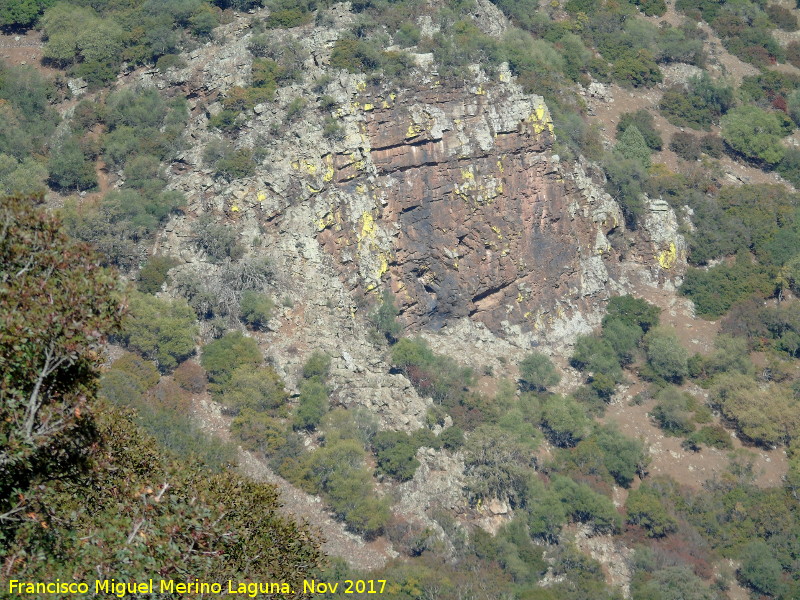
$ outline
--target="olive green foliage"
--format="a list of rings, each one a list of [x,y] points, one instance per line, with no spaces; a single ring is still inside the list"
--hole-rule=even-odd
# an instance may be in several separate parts
[[[724,417],[736,425],[740,435],[756,443],[767,446],[787,444],[800,434],[800,414],[797,410],[797,400],[786,387],[775,384],[760,386],[749,376],[737,373],[730,373],[717,378],[711,394],[710,403],[721,411]]]
[[[707,318],[715,318],[724,314],[736,303],[750,296],[757,294],[763,297],[770,295],[774,290],[774,284],[767,270],[760,265],[753,263],[749,256],[739,256],[733,265],[719,265],[707,270],[689,269],[679,291],[693,300],[698,314]]]
[[[616,382],[621,381],[622,374],[618,358],[613,346],[608,340],[595,336],[581,336],[576,341],[570,363],[576,368],[582,371],[588,371],[595,374],[602,374],[612,378]]]
[[[279,416],[285,413],[288,396],[281,378],[272,367],[257,367],[241,359],[242,364],[231,371],[229,380],[215,386],[216,395],[220,402],[225,405],[228,412],[234,415],[246,412],[253,413],[267,413],[273,416]],[[203,358],[207,357],[204,351]]]
[[[639,163],[645,168],[649,167],[651,162],[650,155],[650,150],[644,137],[635,124],[630,124],[622,133],[618,138],[618,141],[614,148],[614,152],[619,154],[624,159],[633,160]]]
[[[209,380],[220,387],[226,385],[231,379],[233,373],[237,368],[250,366],[257,367],[262,363],[263,357],[254,338],[246,337],[239,331],[227,333],[222,337],[206,345],[203,349],[201,357],[201,365],[208,373]]]
[[[506,501],[513,507],[524,506],[527,501],[527,481],[536,462],[529,447],[507,436],[500,428],[486,424],[472,432],[464,449],[465,474],[467,478],[466,489],[472,502],[476,502],[496,498]]]
[[[275,307],[274,301],[266,295],[258,293],[252,290],[245,290],[242,294],[240,305],[241,320],[248,325],[256,329],[263,329],[271,318]]]
[[[218,263],[229,258],[235,260],[242,257],[244,250],[242,246],[238,244],[238,237],[236,231],[231,227],[222,223],[218,223],[210,214],[205,214],[192,224],[192,231],[194,240],[198,247],[205,251],[209,258],[214,262]]]
[[[635,581],[632,587],[632,600],[721,600],[722,596],[714,590],[703,580],[696,575],[690,567],[682,566],[667,566],[648,574],[641,580]]]
[[[659,391],[656,397],[657,403],[651,413],[658,426],[665,431],[668,435],[685,436],[693,432],[695,428],[692,411],[695,406],[695,402],[691,396],[674,387],[667,387]]]
[[[402,325],[397,319],[399,310],[395,303],[395,296],[387,289],[382,292],[380,302],[369,315],[369,321],[375,331],[373,337],[379,340],[385,339],[390,344],[395,343],[398,339],[402,330]]]
[[[694,129],[708,129],[712,125],[718,124],[721,117],[727,113],[733,104],[733,89],[723,83],[715,83],[705,71],[702,75],[691,78],[686,87],[680,86],[673,86],[664,91],[660,105],[661,113],[674,125],[682,127],[690,127]]]
[[[739,336],[747,341],[747,350],[764,350],[770,347],[796,358],[800,349],[800,305],[795,302],[783,302],[776,306],[764,306],[763,301],[754,298],[734,306],[723,321],[723,331]],[[741,365],[735,370],[747,374],[753,374],[753,365],[741,358],[741,349],[737,348],[733,357]]]
[[[326,445],[303,456],[300,461],[296,475],[296,481],[306,489],[315,493],[323,494],[336,514],[352,529],[369,537],[381,534],[389,516],[387,500],[377,498],[372,490],[372,478],[364,463],[365,453],[360,443],[353,439],[338,439],[329,441]]]
[[[575,521],[590,524],[597,533],[612,533],[617,531],[621,528],[622,520],[610,499],[593,491],[587,484],[575,482],[571,479],[556,475],[552,480],[552,490],[559,498],[563,505],[567,515]]]
[[[325,385],[325,381],[329,373],[331,362],[330,356],[320,351],[315,351],[307,360],[302,369],[303,380],[300,385],[300,393],[298,407],[294,417],[294,428],[312,430],[318,426],[329,409],[328,391]]]
[[[466,429],[474,427],[475,421],[480,421],[484,407],[479,398],[469,392],[469,386],[474,382],[474,375],[471,369],[463,367],[448,357],[435,354],[422,338],[401,338],[391,349],[392,365],[400,369],[407,375],[419,394],[433,398],[434,402],[441,405],[453,418],[455,422]]]
[[[57,0],[4,0],[0,5],[0,27],[23,28],[31,27],[42,13],[46,9],[54,4]]]
[[[259,157],[251,148],[236,148],[231,144],[224,142],[217,143],[213,142],[206,147],[203,155],[205,163],[214,170],[215,176],[226,181],[230,181],[251,176],[255,173]],[[217,116],[223,115],[224,111]],[[212,126],[216,125],[210,122]]]
[[[197,333],[194,314],[184,300],[163,300],[146,294],[134,293],[130,297],[129,317],[126,321],[121,337],[128,347],[155,361],[162,372],[172,371],[178,364],[195,352],[195,337]]]
[[[519,367],[522,386],[527,389],[538,390],[542,390],[557,385],[560,380],[560,375],[556,370],[550,358],[539,352],[534,351],[528,354],[520,363]]]
[[[627,522],[636,525],[642,526],[650,537],[663,537],[677,529],[677,521],[665,508],[657,491],[647,484],[643,484],[638,488],[630,492],[626,501],[627,517]]]
[[[582,439],[589,435],[590,429],[590,423],[584,411],[578,403],[570,397],[553,396],[547,397],[542,407],[542,425],[553,443],[559,446],[566,447],[574,446]]]
[[[46,166],[31,157],[20,161],[8,154],[0,154],[0,193],[11,194],[17,194],[27,196],[36,196],[43,195],[47,190],[46,181],[48,177],[48,172]]]
[[[752,105],[743,105],[732,110],[722,118],[722,138],[730,148],[745,158],[770,165],[780,162],[784,154],[784,148],[780,143],[780,139],[792,132],[793,126],[790,119],[783,113],[766,111]]]
[[[722,450],[731,450],[733,446],[729,432],[724,427],[717,425],[711,426],[704,426],[687,437],[681,445],[685,449],[691,450],[696,452],[701,450],[702,446],[706,446]]]
[[[123,356],[114,361],[111,366],[112,370],[116,370],[130,375],[143,390],[147,390],[159,383],[160,375],[155,365],[150,361],[146,360],[134,353],[125,353]]]
[[[0,103],[0,153],[14,157],[18,161],[24,161],[32,154],[44,154],[48,138],[60,120],[58,114],[50,106],[50,102],[56,95],[54,86],[32,67],[12,67],[0,62],[0,99],[7,101]]]
[[[177,264],[177,261],[172,257],[160,255],[152,255],[147,261],[140,271],[138,278],[138,287],[141,292],[148,294],[154,294],[160,291],[163,285],[167,280],[169,270]]]
[[[674,330],[660,327],[651,330],[645,335],[644,340],[648,363],[656,375],[668,381],[679,382],[688,375],[688,353],[680,344]]]
[[[57,484],[42,485],[27,501],[27,509],[38,517],[21,523],[14,535],[4,538],[4,551],[16,555],[29,552],[39,557],[37,561],[17,561],[9,573],[10,577],[33,581],[88,580],[97,576],[96,570],[146,581],[156,564],[162,577],[180,580],[188,568],[197,577],[213,581],[218,577],[236,579],[243,570],[264,581],[285,581],[298,588],[313,567],[321,563],[322,555],[310,532],[278,513],[278,497],[275,488],[240,477],[233,472],[212,473],[183,456],[179,458],[160,447],[155,440],[141,433],[132,423],[134,414],[100,404],[95,407],[96,428],[103,448],[94,451],[94,463],[77,478],[61,476]],[[104,543],[85,544],[88,535]]]
[[[26,507],[28,487],[37,481],[69,476],[83,461],[96,434],[87,404],[95,395],[105,336],[118,330],[122,313],[114,279],[98,265],[97,258],[86,246],[67,239],[57,218],[44,212],[33,199],[10,197],[0,201],[0,279],[3,283],[0,295],[0,429],[0,461],[3,465],[0,481],[0,510],[3,514],[19,506]],[[21,522],[3,518],[0,522],[0,544],[9,543]]]
[[[626,226],[632,230],[636,229],[638,220],[644,213],[644,205],[642,197],[644,191],[643,187],[647,180],[646,161],[634,158],[625,158],[619,153],[612,153],[606,157],[603,166],[607,178],[606,187],[609,192],[618,202],[622,210]],[[640,158],[644,158],[643,153]]]
[[[628,438],[613,427],[603,427],[597,426],[592,433],[572,448],[564,448],[557,451],[555,459],[548,467],[557,472],[576,478],[592,477],[607,483],[629,487],[637,474],[643,476],[649,461],[647,451],[640,441]]]
[[[79,141],[75,136],[67,135],[56,143],[51,152],[47,165],[50,185],[56,189],[64,191],[85,191],[94,188],[97,184],[97,177],[94,169],[94,165],[87,156]]]
[[[188,42],[187,31],[198,37],[208,37],[218,22],[217,11],[205,0],[172,0],[156,3],[143,0],[132,0],[122,3],[93,3],[90,8],[86,2],[43,2],[49,7],[39,20],[46,42],[44,49],[44,58],[57,66],[69,69],[70,75],[82,77],[94,85],[106,83],[114,79],[124,61],[135,64],[152,64],[164,55],[176,55]]]
[[[616,131],[617,139],[620,140],[623,133],[631,126],[635,126],[643,137],[648,148],[655,151],[661,150],[663,141],[660,134],[655,126],[654,119],[651,113],[645,109],[641,109],[634,112],[621,114],[616,127]]]
[[[782,565],[774,556],[772,551],[768,545],[761,541],[754,541],[747,545],[743,552],[744,559],[739,570],[740,577],[750,588],[756,592],[774,597],[782,597],[786,591],[782,576]]]
[[[378,471],[387,475],[399,481],[406,481],[412,478],[420,462],[414,457],[418,448],[408,433],[396,431],[381,431],[376,434],[372,440],[372,444],[376,457]]]

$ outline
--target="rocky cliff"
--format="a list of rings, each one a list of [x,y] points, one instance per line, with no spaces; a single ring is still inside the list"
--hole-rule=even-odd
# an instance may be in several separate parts
[[[553,152],[554,126],[542,97],[524,94],[507,69],[489,75],[475,68],[465,86],[454,87],[441,82],[427,55],[415,55],[419,67],[414,81],[400,86],[341,72],[319,84],[330,49],[349,13],[343,9],[329,26],[282,33],[307,51],[304,80],[279,90],[276,102],[256,106],[231,141],[238,147],[257,148],[265,158],[253,177],[228,182],[215,178],[203,161],[203,148],[223,135],[207,127],[209,117],[221,109],[219,100],[233,85],[247,85],[252,57],[248,52],[250,16],[219,29],[216,41],[192,53],[185,69],[133,75],[145,83],[191,98],[190,144],[173,170],[172,185],[190,198],[187,214],[173,220],[159,243],[159,250],[182,256],[187,263],[175,269],[210,273],[221,268],[207,263],[191,240],[191,223],[204,212],[234,226],[249,254],[268,256],[276,272],[275,295],[286,304],[266,338],[281,369],[290,372],[309,348],[324,348],[337,358],[343,403],[360,402],[380,412],[394,402],[402,402],[403,411],[382,411],[391,426],[416,426],[426,407],[401,376],[393,382],[366,340],[363,317],[381,289],[392,289],[401,307],[401,318],[410,331],[435,331],[462,337],[465,328],[489,339],[506,338],[490,355],[539,344],[556,348],[598,324],[605,300],[637,278],[650,283],[668,282],[682,271],[684,247],[672,212],[664,203],[654,202],[644,230],[625,233],[619,206],[601,188],[591,165],[562,162]],[[294,98],[304,98],[307,107],[300,119],[288,119],[287,107]],[[333,117],[341,127],[341,137],[323,136],[324,120]],[[337,102],[331,110],[312,108],[323,93]],[[627,241],[612,245],[610,235]]]

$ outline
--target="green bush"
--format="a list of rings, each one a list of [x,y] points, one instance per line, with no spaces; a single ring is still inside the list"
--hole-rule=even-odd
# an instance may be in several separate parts
[[[253,413],[267,413],[273,416],[279,416],[285,413],[288,397],[283,381],[272,367],[256,367],[251,364],[244,363],[231,371],[229,379],[220,385],[215,386],[219,401],[224,404],[230,413],[235,415],[245,411]]]
[[[71,190],[84,191],[94,188],[97,184],[97,178],[94,165],[86,156],[77,138],[70,136],[60,141],[58,145],[52,149],[48,162],[49,181],[51,186],[57,189],[67,191]]]
[[[376,434],[372,440],[372,445],[376,455],[377,466],[379,471],[399,481],[406,481],[412,479],[417,468],[420,464],[415,455],[418,447],[407,433],[396,431],[381,431]]]
[[[286,8],[271,12],[265,21],[265,26],[269,29],[273,29],[280,28],[285,29],[297,27],[306,24],[311,20],[312,14],[299,8]]]
[[[382,292],[380,302],[371,312],[368,317],[370,322],[374,329],[374,336],[379,340],[385,340],[391,344],[397,341],[402,330],[402,325],[397,319],[399,311],[395,303],[395,297],[387,288]]]
[[[147,261],[140,271],[138,278],[138,287],[141,292],[148,294],[154,294],[160,291],[163,285],[167,280],[169,270],[176,265],[176,260],[172,257],[160,255],[154,255],[149,257]]]
[[[159,382],[160,376],[158,370],[153,363],[133,353],[125,353],[124,355],[113,362],[110,369],[123,372],[132,377],[143,391],[150,389]]]
[[[739,573],[742,580],[755,592],[773,597],[782,597],[786,587],[783,581],[782,564],[774,557],[770,546],[760,540],[749,543],[742,552],[743,558]]]
[[[310,379],[318,381],[324,381],[327,377],[329,373],[331,364],[331,357],[326,353],[319,351],[315,351],[307,360],[303,366],[302,374],[305,379]]]
[[[607,340],[594,336],[581,336],[576,341],[572,356],[570,360],[572,366],[582,371],[588,371],[598,374],[603,374],[612,378],[616,382],[621,381],[622,374],[617,355],[612,345]]]
[[[230,380],[234,371],[238,368],[244,366],[256,367],[261,364],[263,358],[255,340],[244,336],[240,331],[227,333],[221,338],[210,343],[203,348],[201,359],[201,365],[207,370],[210,381],[218,386],[225,386]]]
[[[660,105],[660,110],[667,120],[679,127],[690,127],[696,129],[707,129],[712,125],[718,123],[720,118],[733,106],[733,89],[723,84],[715,84],[705,71],[701,76],[691,78],[686,89],[682,86],[673,86],[664,91]]]
[[[344,69],[352,73],[368,73],[380,69],[384,59],[383,53],[374,42],[349,38],[341,38],[335,42],[331,55],[330,67]]]
[[[442,447],[448,450],[453,451],[457,450],[463,446],[465,442],[465,438],[463,430],[456,426],[451,426],[440,433],[439,438],[442,444]]]
[[[662,537],[677,530],[677,521],[667,511],[661,501],[658,493],[650,485],[645,484],[630,492],[626,502],[627,516],[627,522],[636,525],[640,525],[646,530],[649,537]]]
[[[122,338],[128,347],[136,350],[156,362],[161,371],[171,371],[181,362],[194,353],[196,330],[194,313],[183,300],[166,301],[146,294],[134,293],[130,296],[129,315],[123,331]]]
[[[313,378],[301,383],[298,407],[294,417],[293,424],[296,429],[301,429],[312,430],[316,429],[329,409],[328,395],[328,391],[324,385],[317,378]]]
[[[530,352],[521,362],[519,366],[520,378],[524,388],[532,390],[544,390],[558,384],[561,378],[549,357],[539,352]]]
[[[619,141],[622,134],[631,126],[635,126],[643,137],[646,143],[647,147],[654,151],[659,151],[662,147],[662,139],[660,134],[655,125],[654,119],[651,113],[645,109],[641,109],[634,112],[627,112],[622,114],[616,126],[616,136]]]
[[[251,290],[245,290],[242,294],[240,305],[241,320],[248,325],[256,329],[263,329],[271,318],[275,306],[274,301],[265,295]]]
[[[732,110],[722,118],[722,138],[729,147],[746,158],[771,165],[779,163],[783,157],[785,150],[779,141],[792,130],[791,121],[785,114],[776,112],[769,112],[752,105],[743,105]]]
[[[656,396],[657,402],[651,413],[658,426],[669,435],[676,436],[685,436],[693,432],[695,428],[690,408],[693,404],[692,399],[678,389],[670,386],[661,390]]]
[[[754,264],[749,256],[742,256],[732,265],[719,265],[707,270],[689,269],[679,290],[684,295],[688,296],[694,303],[698,314],[707,318],[716,318],[723,315],[736,303],[756,294],[764,297],[770,295],[775,288],[767,270],[763,266]]]
[[[589,434],[589,422],[582,407],[570,397],[551,396],[544,401],[542,409],[542,425],[553,444],[563,447],[572,447]]]
[[[178,367],[173,374],[174,381],[183,389],[191,393],[200,394],[206,391],[208,382],[205,370],[200,365],[195,362],[187,360],[182,363]]]
[[[649,365],[658,376],[668,381],[679,382],[688,375],[688,353],[680,344],[674,331],[666,328],[654,328],[645,335],[644,340]]]
[[[285,427],[280,420],[274,418],[263,412],[255,412],[244,410],[232,420],[230,428],[233,436],[248,450],[262,453],[268,457],[272,457],[287,444]]]
[[[729,433],[724,427],[717,425],[711,426],[704,426],[700,429],[689,436],[681,446],[687,449],[698,451],[702,445],[722,450],[728,450],[733,448]]]

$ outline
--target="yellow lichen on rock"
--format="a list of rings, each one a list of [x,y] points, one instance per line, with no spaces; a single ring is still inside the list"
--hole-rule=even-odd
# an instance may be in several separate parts
[[[257,198],[258,202],[262,203],[266,201],[267,199],[267,193],[264,191],[259,191],[257,195]]]
[[[411,123],[408,127],[406,134],[406,139],[414,138],[421,134],[424,130],[424,127],[415,123]]]
[[[374,110],[375,107],[374,104],[370,103],[365,103],[363,106],[363,110],[368,112]]]
[[[677,251],[675,243],[671,241],[669,248],[659,253],[657,257],[658,262],[661,267],[665,269],[670,269],[676,264],[677,260]]]
[[[542,99],[537,99],[534,104],[534,112],[528,117],[527,122],[530,123],[535,133],[539,134],[547,130],[551,133],[554,131],[552,119],[546,105]]]

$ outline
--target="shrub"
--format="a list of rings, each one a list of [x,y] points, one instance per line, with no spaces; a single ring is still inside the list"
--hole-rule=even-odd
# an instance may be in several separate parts
[[[126,353],[112,363],[111,369],[123,372],[132,377],[143,391],[150,389],[158,383],[160,378],[158,370],[153,363],[133,353]]]
[[[271,12],[264,22],[265,26],[269,29],[277,29],[275,28],[287,29],[300,26],[310,22],[312,15],[311,13],[300,8],[282,8]]]
[[[123,331],[122,338],[129,347],[156,361],[161,371],[170,371],[194,352],[196,330],[194,314],[184,300],[167,301],[145,294],[135,293],[130,296],[130,307],[129,316]]]
[[[523,387],[533,390],[544,390],[550,387],[557,385],[561,378],[549,357],[539,352],[531,352],[519,364],[520,377]]]
[[[788,9],[776,4],[770,4],[764,9],[772,22],[779,28],[785,31],[792,32],[796,31],[798,28],[798,22],[796,16]]]
[[[319,351],[315,351],[307,360],[303,366],[302,374],[305,379],[311,379],[319,381],[324,381],[327,377],[329,373],[331,364],[331,357],[326,353]]]
[[[285,390],[283,381],[272,367],[259,367],[239,361],[242,365],[236,367],[231,371],[228,379],[215,387],[218,394],[218,399],[226,406],[230,413],[235,415],[245,411],[256,413],[267,413],[277,417],[285,408],[288,401],[288,394]]]
[[[294,417],[293,425],[297,429],[313,430],[318,426],[329,409],[328,394],[327,389],[318,379],[314,378],[303,382],[300,387],[299,405]]]
[[[703,444],[704,445],[721,450],[734,448],[729,433],[724,427],[717,425],[705,426],[690,435],[681,446],[687,449],[698,451]]]
[[[618,153],[623,159],[634,160],[646,168],[650,166],[650,151],[644,137],[636,126],[632,124],[619,136],[618,141],[614,148],[615,153]]]
[[[402,325],[397,319],[399,311],[395,303],[395,296],[387,289],[382,291],[380,303],[373,309],[368,318],[374,329],[377,339],[383,339],[391,344],[396,342],[402,330]]]
[[[263,358],[255,340],[244,336],[240,331],[227,333],[221,338],[210,343],[203,348],[201,359],[201,365],[205,368],[212,383],[223,386],[229,382],[234,370],[241,366],[257,366],[262,363]]]
[[[581,336],[576,341],[571,360],[572,366],[582,371],[590,371],[594,373],[602,373],[612,378],[616,381],[620,381],[622,374],[616,353],[611,345],[607,340],[594,336]]]
[[[616,296],[610,299],[606,309],[607,313],[603,320],[603,325],[604,329],[611,321],[620,321],[629,325],[636,325],[645,333],[659,324],[659,315],[662,310],[651,304],[645,300],[628,295]]]
[[[660,391],[656,396],[657,403],[651,413],[658,426],[669,435],[678,436],[684,436],[693,432],[695,428],[689,408],[692,402],[691,398],[676,388],[668,387]]]
[[[743,256],[732,265],[719,265],[707,270],[689,269],[679,291],[693,300],[697,313],[706,318],[715,318],[723,315],[736,303],[756,294],[764,297],[774,292],[774,285],[764,267],[753,263],[749,257]]]
[[[149,294],[154,294],[160,291],[163,285],[167,280],[167,275],[169,270],[176,265],[175,259],[168,256],[158,255],[150,256],[140,271],[138,278],[138,287],[141,292]]]
[[[48,162],[49,182],[55,188],[61,190],[68,190],[85,191],[93,188],[98,184],[93,162],[88,160],[76,137],[67,137],[58,144],[51,152]]]
[[[274,302],[267,296],[251,290],[245,290],[242,295],[240,306],[241,319],[245,323],[255,329],[262,329],[272,317],[272,312],[275,306]]]
[[[733,89],[723,84],[718,85],[704,72],[701,76],[691,78],[686,89],[682,86],[674,86],[667,89],[663,94],[660,106],[662,114],[673,124],[680,127],[687,126],[696,129],[707,129],[729,110],[733,103]]]
[[[655,126],[654,119],[651,113],[645,109],[640,109],[633,113],[627,112],[621,115],[616,127],[616,132],[617,140],[632,125],[636,127],[643,137],[647,145],[651,150],[658,151],[662,149],[662,138]]]
[[[195,243],[206,252],[212,262],[220,262],[227,258],[240,258],[243,252],[243,248],[237,244],[237,235],[234,229],[222,223],[216,223],[211,215],[205,214],[198,219],[192,226],[192,231]]]
[[[457,450],[463,446],[465,441],[464,433],[462,429],[456,426],[451,426],[440,433],[439,438],[444,448],[451,451]]]
[[[269,457],[273,456],[286,445],[286,429],[280,421],[262,412],[254,412],[245,410],[233,419],[230,427],[232,435],[248,450],[260,452]]]
[[[676,519],[669,514],[663,505],[657,492],[650,485],[644,484],[638,488],[630,492],[626,502],[627,514],[627,521],[632,524],[639,525],[645,528],[649,537],[662,537],[678,529]]]
[[[581,406],[571,398],[558,396],[547,397],[543,405],[542,416],[542,425],[552,442],[557,446],[568,447],[574,446],[589,433],[589,422]]]
[[[680,382],[688,373],[688,353],[680,344],[673,330],[657,328],[648,332],[644,338],[647,353],[648,363],[657,375],[669,381]]]
[[[406,481],[411,479],[420,463],[415,457],[416,452],[418,447],[414,444],[407,433],[395,431],[383,431],[377,433],[371,441],[376,454],[377,466],[379,471],[400,481]]]
[[[790,119],[782,113],[768,112],[753,105],[744,105],[729,112],[722,120],[722,138],[729,147],[746,158],[773,165],[779,162],[783,157],[785,151],[779,140],[792,130],[786,123]]]
[[[198,364],[190,360],[187,360],[180,364],[173,374],[174,379],[179,386],[190,393],[200,394],[206,391],[208,382],[205,370]]]
[[[331,55],[330,64],[331,68],[341,68],[353,73],[363,72],[367,73],[381,68],[383,60],[383,54],[373,42],[348,38],[341,38],[335,42]]]
[[[676,132],[672,137],[670,143],[669,148],[681,158],[688,161],[695,161],[699,159],[701,155],[701,148],[700,141],[697,136],[687,132]]]
[[[179,54],[166,54],[160,57],[159,57],[156,63],[156,68],[162,73],[164,73],[170,69],[174,68],[177,69],[184,69],[187,65],[186,60]]]

